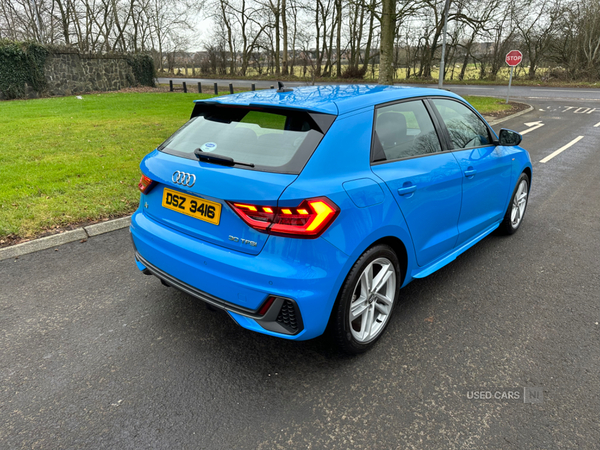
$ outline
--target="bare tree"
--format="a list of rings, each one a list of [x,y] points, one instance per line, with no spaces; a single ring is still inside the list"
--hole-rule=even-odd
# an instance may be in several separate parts
[[[307,70],[310,65],[313,76],[363,76],[370,67],[373,76],[379,59],[379,82],[392,83],[399,67],[406,67],[407,76],[429,77],[438,59],[443,28],[443,0],[316,0],[312,3],[295,0],[210,0],[207,8],[203,10],[203,0],[0,0],[0,38],[35,41],[73,47],[85,52],[150,51],[155,55],[157,66],[162,69],[164,64],[175,68],[177,58],[190,59],[186,51],[196,45],[193,24],[200,17],[213,17],[214,28],[207,47],[211,56],[200,64],[208,70],[222,71],[224,63],[228,73],[246,75],[251,65],[260,72],[290,75],[298,61]],[[451,0],[448,27],[447,70],[454,76],[455,65],[459,69],[458,78],[463,79],[470,63],[475,62],[479,68],[480,76],[494,78],[504,66],[504,55],[510,45],[518,45],[525,55],[529,77],[536,77],[540,66],[559,63],[570,76],[598,77],[600,73],[600,4],[598,0]]]
[[[514,15],[519,17],[519,20],[515,19],[514,23],[519,32],[519,36],[524,46],[526,56],[529,62],[529,70],[528,74],[530,79],[534,78],[539,64],[546,54],[552,41],[552,37],[557,25],[557,21],[561,13],[561,9],[558,4],[551,0],[525,0],[520,3],[516,3],[514,7]]]

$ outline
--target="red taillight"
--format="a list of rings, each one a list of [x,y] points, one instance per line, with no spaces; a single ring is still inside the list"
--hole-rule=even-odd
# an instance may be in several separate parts
[[[256,205],[236,202],[228,202],[229,206],[252,228],[271,234],[278,235],[313,238],[317,237],[325,231],[339,213],[339,208],[332,201],[325,197],[303,200],[298,207],[293,208]]]
[[[141,192],[145,194],[150,190],[154,182],[153,180],[144,175],[142,175],[139,184],[138,182],[138,187]]]

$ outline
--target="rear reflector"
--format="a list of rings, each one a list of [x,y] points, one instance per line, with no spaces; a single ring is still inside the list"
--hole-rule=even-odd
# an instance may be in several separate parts
[[[259,308],[258,314],[262,316],[266,314],[266,313],[269,309],[273,303],[275,299],[275,297],[271,296],[269,296],[265,302],[260,309]]]
[[[142,175],[139,184],[138,182],[138,187],[141,192],[145,194],[148,193],[153,186],[154,182],[153,180],[144,175]]]
[[[255,229],[269,234],[309,238],[315,238],[322,234],[332,223],[340,211],[336,204],[326,197],[319,197],[302,201],[297,208],[281,208],[273,206],[266,206],[232,202],[227,202],[232,209],[250,226]]]

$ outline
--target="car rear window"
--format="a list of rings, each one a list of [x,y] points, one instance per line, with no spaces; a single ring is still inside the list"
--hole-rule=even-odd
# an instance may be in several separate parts
[[[197,159],[194,153],[196,149],[217,155],[232,158],[237,162],[254,165],[254,168],[245,165],[235,166],[244,169],[283,173],[299,174],[323,137],[324,132],[309,112],[302,111],[198,104],[191,119],[159,147],[159,151],[190,159]]]

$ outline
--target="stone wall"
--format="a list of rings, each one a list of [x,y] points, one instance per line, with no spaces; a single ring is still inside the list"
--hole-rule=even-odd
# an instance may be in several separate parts
[[[45,66],[45,75],[47,83],[46,91],[50,95],[69,95],[94,91],[106,91],[117,90],[136,85],[136,80],[131,67],[127,62],[127,57],[119,55],[98,55],[82,54],[73,50],[64,50],[58,51],[54,50],[48,56]]]

